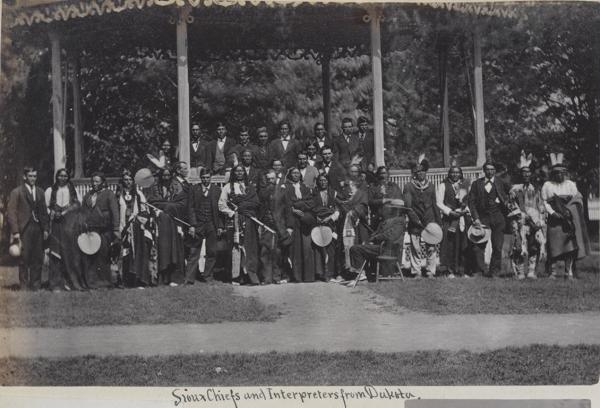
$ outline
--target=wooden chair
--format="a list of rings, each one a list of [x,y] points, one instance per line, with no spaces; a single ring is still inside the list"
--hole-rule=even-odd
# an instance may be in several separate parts
[[[386,246],[387,242],[381,242],[379,254],[376,258],[376,270],[375,281],[377,282],[380,280],[400,280],[404,281],[404,277],[403,275],[400,261],[402,257],[403,247],[403,239],[400,245],[399,255],[393,253],[399,244],[398,242],[391,243],[391,245],[387,245]],[[393,262],[396,269],[395,274],[388,276],[379,277],[380,267],[381,263],[391,263]]]
[[[400,260],[401,259],[403,247],[401,245],[399,255],[394,255],[393,252],[398,243],[399,242],[389,243],[384,241],[380,244],[379,251],[379,255],[375,258],[376,268],[375,281],[384,280],[400,280],[404,281]],[[394,262],[396,270],[394,275],[379,277],[380,267],[381,263],[390,263]],[[361,267],[356,277],[350,287],[355,287],[361,279],[361,278],[365,273],[366,260]]]

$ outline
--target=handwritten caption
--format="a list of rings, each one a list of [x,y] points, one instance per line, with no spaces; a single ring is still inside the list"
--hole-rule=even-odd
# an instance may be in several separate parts
[[[221,406],[228,404],[235,408],[243,408],[245,403],[250,402],[254,403],[270,401],[275,402],[284,402],[288,404],[296,402],[302,405],[306,403],[323,401],[334,402],[345,408],[351,405],[352,401],[398,400],[421,399],[416,394],[396,387],[377,387],[368,385],[364,387],[320,389],[316,388],[300,391],[296,389],[292,390],[284,387],[259,387],[242,391],[231,388],[214,388],[200,389],[176,388],[171,391],[174,407],[183,407],[216,405]]]

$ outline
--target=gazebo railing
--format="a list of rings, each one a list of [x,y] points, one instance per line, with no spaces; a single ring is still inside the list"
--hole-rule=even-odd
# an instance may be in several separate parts
[[[403,170],[390,170],[390,180],[399,185],[401,189],[411,180],[411,174],[410,170],[401,169]],[[441,183],[447,176],[448,168],[433,168],[428,171],[428,179],[436,186]],[[482,176],[482,170],[478,167],[462,167],[463,175],[466,179],[470,179],[472,181]]]
[[[390,170],[390,180],[399,185],[401,189],[410,181],[411,175],[410,170],[401,170]],[[447,175],[448,169],[446,168],[435,168],[429,170],[428,175],[429,180],[436,186],[442,182]],[[89,178],[81,178],[79,179],[73,179],[73,182],[77,191],[80,195],[82,197],[91,189],[90,180]],[[474,180],[482,176],[481,169],[476,167],[465,167],[463,170],[464,177],[468,179]],[[119,180],[117,177],[110,177],[106,179],[111,190],[115,191]],[[226,181],[224,176],[213,176],[212,182],[221,185],[225,183]],[[192,179],[189,181],[193,184],[198,183],[200,179]]]

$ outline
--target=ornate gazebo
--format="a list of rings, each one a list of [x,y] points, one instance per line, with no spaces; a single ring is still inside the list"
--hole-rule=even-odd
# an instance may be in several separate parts
[[[384,122],[382,70],[382,24],[389,9],[399,5],[388,3],[354,3],[221,0],[17,0],[13,5],[4,8],[12,28],[28,27],[38,39],[47,37],[51,48],[51,60],[54,169],[66,167],[65,108],[65,88],[61,50],[66,49],[70,55],[75,55],[75,73],[72,77],[75,177],[83,177],[83,141],[81,119],[81,97],[79,92],[77,54],[90,42],[126,39],[127,44],[171,48],[176,44],[178,111],[178,139],[180,160],[189,162],[190,102],[188,55],[205,59],[242,58],[311,58],[321,65],[323,93],[323,114],[326,127],[330,131],[330,60],[343,56],[370,55],[373,85],[372,114],[375,139],[375,165],[384,165]],[[474,176],[485,159],[485,140],[480,31],[475,23],[473,27],[474,128],[477,156],[476,167],[465,169],[468,176]],[[435,4],[423,4],[417,7],[442,7],[472,14],[498,15],[506,18],[507,9],[455,3]],[[141,24],[151,26],[153,35],[139,35],[136,29]],[[396,34],[412,35],[413,28],[410,24],[403,28],[394,28]],[[408,177],[407,172],[396,171],[395,179],[402,185]],[[435,182],[440,181],[443,173],[442,169],[431,172]]]

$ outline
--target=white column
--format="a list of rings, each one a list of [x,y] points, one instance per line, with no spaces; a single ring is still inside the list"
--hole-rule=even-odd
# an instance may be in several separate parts
[[[322,91],[323,95],[323,109],[324,125],[328,135],[331,135],[331,88],[330,84],[331,80],[330,67],[330,61],[331,57],[328,51],[321,54]]]
[[[381,25],[382,9],[377,6],[371,6],[367,8],[370,19],[371,55],[373,82],[373,113],[375,165],[380,166],[384,165],[384,128],[383,105],[382,67],[381,36]]]
[[[83,134],[81,108],[82,103],[80,85],[80,68],[79,51],[76,49],[73,61],[73,76],[71,81],[73,98],[73,112],[74,134],[74,178],[80,178],[84,177],[83,168]]]
[[[486,159],[485,131],[484,116],[483,90],[482,69],[481,44],[481,34],[480,29],[476,24],[474,32],[474,83],[475,93],[474,97],[475,101],[475,128],[477,152],[477,166],[482,166]]]
[[[53,141],[54,163],[54,171],[66,167],[66,150],[65,137],[63,129],[63,92],[62,87],[61,54],[60,42],[58,34],[54,32],[50,32],[51,50],[51,68],[52,90],[53,126]]]
[[[189,8],[179,8],[176,30],[177,54],[178,101],[178,134],[179,156],[180,161],[190,162],[190,118],[189,95],[188,60],[187,18],[189,14]]]

